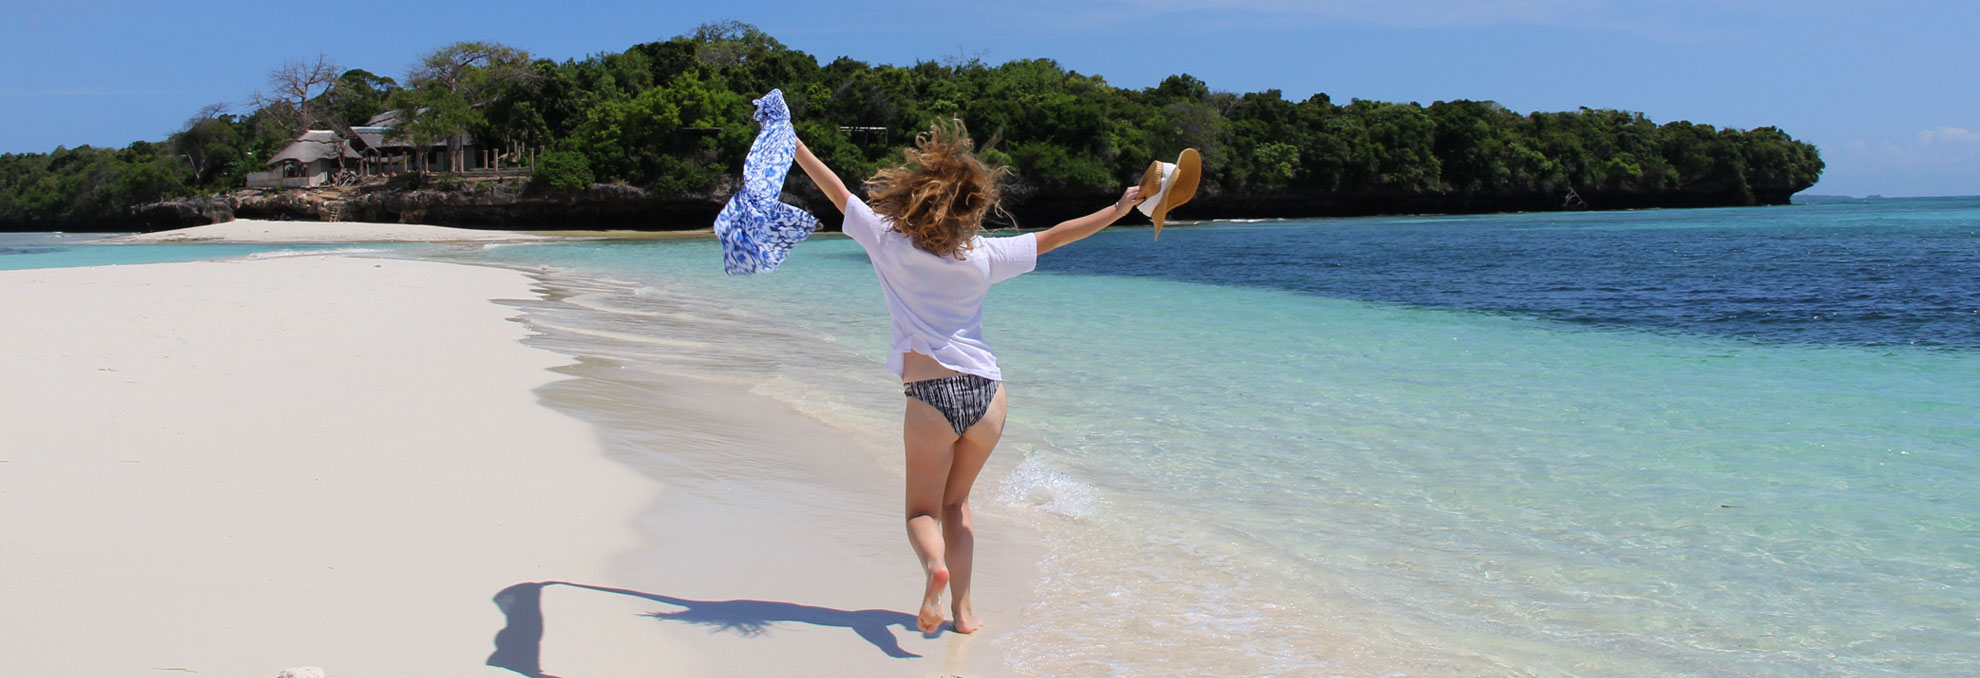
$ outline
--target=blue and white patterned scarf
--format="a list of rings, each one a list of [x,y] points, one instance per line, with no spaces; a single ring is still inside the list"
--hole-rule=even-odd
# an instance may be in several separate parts
[[[818,227],[817,218],[794,206],[779,201],[785,179],[794,160],[797,142],[789,111],[780,90],[774,90],[753,102],[758,106],[754,116],[762,126],[745,160],[743,189],[732,197],[716,218],[714,230],[723,247],[725,272],[730,275],[745,275],[772,271],[782,263],[791,248]]]

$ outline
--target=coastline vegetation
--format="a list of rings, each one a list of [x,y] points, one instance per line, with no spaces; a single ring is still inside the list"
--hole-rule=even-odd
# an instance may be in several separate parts
[[[1489,101],[1440,101],[1427,105],[1359,100],[1337,103],[1324,93],[1293,102],[1277,91],[1223,93],[1184,73],[1145,89],[1123,89],[1041,58],[990,65],[972,57],[875,66],[845,56],[823,64],[749,25],[727,22],[702,26],[689,34],[577,60],[549,61],[497,43],[457,43],[432,52],[411,68],[405,83],[361,69],[341,70],[323,60],[290,63],[272,73],[269,92],[255,95],[244,113],[210,105],[163,142],[138,141],[120,149],[79,148],[0,156],[0,227],[16,229],[127,215],[134,206],[158,200],[230,192],[305,129],[343,130],[388,110],[401,111],[397,134],[418,144],[464,132],[488,147],[543,147],[532,190],[576,193],[596,182],[631,185],[665,196],[713,200],[726,191],[754,135],[751,99],[773,88],[783,89],[804,139],[826,162],[857,182],[888,162],[933,118],[960,117],[988,147],[988,158],[1014,166],[1016,203],[1107,195],[1154,159],[1194,146],[1205,155],[1204,195],[1231,205],[1257,199],[1291,205],[1371,199],[1406,210],[1415,201],[1458,201],[1487,211],[1514,198],[1560,204],[1562,195],[1702,195],[1684,204],[1776,204],[1817,181],[1824,166],[1815,148],[1774,127],[1740,130],[1682,121],[1658,125],[1638,113],[1599,109],[1521,114]]]

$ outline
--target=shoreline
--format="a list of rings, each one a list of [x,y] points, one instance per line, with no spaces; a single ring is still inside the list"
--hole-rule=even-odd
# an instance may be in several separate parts
[[[598,311],[584,300],[618,285],[581,274],[525,268],[546,298],[521,305],[523,322],[539,333],[525,343],[577,359],[559,372],[571,377],[541,390],[543,404],[594,425],[611,457],[667,485],[667,492],[640,516],[641,532],[656,539],[618,559],[614,574],[633,591],[562,585],[542,588],[543,598],[588,610],[652,610],[654,600],[669,599],[689,609],[664,612],[672,622],[628,636],[695,648],[694,654],[718,658],[719,664],[687,668],[672,662],[665,673],[695,675],[1018,675],[1005,660],[998,636],[1017,629],[1031,599],[1042,550],[1036,530],[1008,517],[978,514],[977,611],[990,625],[976,634],[925,636],[912,628],[922,575],[902,532],[898,462],[891,435],[880,445],[862,426],[809,410],[765,389],[767,376],[694,348],[695,338],[649,327],[670,355],[687,356],[705,369],[690,369],[609,349],[583,329]],[[623,674],[624,666],[601,665],[565,675]],[[976,496],[992,494],[995,480],[986,474]]]
[[[291,243],[511,241],[572,238],[655,239],[712,235],[711,226],[641,228],[643,224],[673,220],[710,224],[722,203],[713,203],[685,218],[676,213],[627,219],[598,218],[588,221],[605,227],[550,230],[512,230],[515,219],[449,221],[471,225],[460,227],[390,221],[336,221],[239,218],[197,226],[152,231],[106,239],[105,243],[206,242],[256,244]],[[1506,205],[1474,206],[1472,197],[1448,195],[1432,199],[1421,196],[1365,196],[1375,207],[1346,205],[1354,200],[1294,196],[1200,197],[1189,215],[1178,215],[1170,224],[1360,218],[1552,214],[1670,209],[1708,209],[1826,204],[1880,200],[1927,200],[1965,197],[1957,196],[1866,197],[1808,196],[1797,203],[1792,194],[1748,203],[1696,198],[1651,201],[1624,192],[1617,203],[1571,210],[1554,204],[1554,195],[1508,197]],[[1091,196],[1052,198],[1034,206],[1039,212],[1023,218],[1021,230],[1039,230],[1056,221],[1081,216],[1092,201],[1112,199],[1107,193]],[[100,228],[67,229],[63,223],[49,223],[50,230],[16,230],[8,232],[102,232]],[[1317,201],[1321,208],[1285,209],[1275,205]],[[826,209],[820,200],[800,200],[800,207]],[[1132,217],[1124,226],[1148,227],[1147,221]]]
[[[0,402],[0,420],[19,445],[0,457],[0,511],[48,518],[9,531],[0,575],[24,585],[0,593],[10,613],[0,632],[35,650],[14,658],[22,672],[116,674],[161,669],[247,675],[318,665],[333,675],[460,675],[487,664],[486,675],[617,675],[640,671],[709,676],[773,671],[833,675],[1011,675],[992,640],[1018,624],[1035,562],[1022,534],[1001,526],[979,538],[1003,556],[979,566],[979,611],[993,626],[972,636],[911,631],[919,572],[898,531],[898,486],[850,436],[740,385],[634,370],[540,346],[527,306],[552,303],[541,278],[512,269],[432,261],[316,256],[0,272],[0,309],[19,321],[0,333],[0,373],[14,386]],[[117,639],[108,652],[90,638]]]
[[[207,225],[114,237],[102,240],[100,244],[204,243],[277,244],[336,244],[394,242],[507,242],[556,240],[556,236],[505,231],[493,231],[413,224],[363,222],[279,221],[251,219],[236,220]]]

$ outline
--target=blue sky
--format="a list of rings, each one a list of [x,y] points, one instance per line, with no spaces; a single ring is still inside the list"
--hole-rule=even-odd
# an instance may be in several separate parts
[[[1292,100],[1325,91],[1339,103],[1355,98],[1428,103],[1446,99],[1491,99],[1519,112],[1595,107],[1641,111],[1660,123],[1677,120],[1745,128],[1772,124],[1820,147],[1829,168],[1811,194],[1980,195],[1980,51],[1970,44],[1980,29],[1980,3],[1969,0],[1657,0],[1223,0],[904,2],[604,2],[348,3],[162,1],[94,0],[0,0],[0,152],[45,152],[59,145],[121,146],[138,139],[161,140],[206,104],[244,102],[283,61],[325,54],[336,63],[397,77],[421,54],[456,40],[494,40],[554,59],[578,58],[686,33],[702,22],[733,19],[755,24],[784,43],[826,61],[844,55],[875,64],[964,56],[992,62],[1043,57],[1126,88],[1148,87],[1170,73],[1192,73],[1217,90],[1240,92],[1279,88]]]

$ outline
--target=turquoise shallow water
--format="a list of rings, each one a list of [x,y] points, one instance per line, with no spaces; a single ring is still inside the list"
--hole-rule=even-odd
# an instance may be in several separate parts
[[[316,244],[284,244],[278,245],[195,243],[108,245],[97,243],[116,234],[0,233],[0,270],[9,270],[182,262],[255,256],[277,256],[334,250],[371,252],[416,249],[423,247],[394,244],[375,244],[360,246],[339,246]]]
[[[1049,548],[1038,598],[1003,648],[1019,667],[1046,675],[1964,675],[1980,656],[1980,354],[1959,341],[1974,331],[1959,288],[1904,309],[1917,325],[1872,314],[1859,323],[1897,328],[1812,326],[1747,336],[1719,321],[1689,324],[1662,319],[1729,316],[1650,296],[1639,323],[1624,309],[1591,323],[1586,301],[1550,306],[1507,298],[1507,288],[1454,279],[1437,289],[1481,288],[1481,302],[1343,298],[1245,271],[1241,256],[1224,261],[1234,279],[1212,283],[1159,263],[1266,239],[1354,238],[1366,247],[1423,248],[1426,227],[1448,238],[1585,237],[1574,225],[1670,241],[1674,232],[1702,233],[1728,258],[1718,275],[1736,279],[1767,247],[1822,260],[1849,256],[1824,245],[1844,236],[1899,266],[1916,266],[1904,237],[1950,252],[1953,269],[1897,274],[1915,286],[1954,276],[1976,254],[1970,204],[1931,207],[1926,230],[1876,238],[1856,209],[1724,210],[1545,217],[1500,216],[1214,225],[1170,230],[1157,245],[1145,229],[1114,229],[1074,247],[1116,253],[1105,266],[1067,257],[993,290],[986,325],[1010,379],[1013,430],[983,482],[986,508],[1042,527]],[[571,347],[666,371],[741,379],[868,440],[885,466],[898,428],[898,392],[881,366],[888,328],[877,284],[854,242],[821,235],[770,276],[723,278],[713,242],[604,242],[492,248],[468,259],[550,269],[573,280],[570,312],[539,317]],[[1773,295],[1762,277],[1731,316],[1813,302],[1834,280],[1798,280],[1795,294]],[[1578,245],[1560,244],[1543,264],[1526,248],[1505,266],[1549,267],[1570,280]],[[1376,287],[1420,285],[1422,271],[1354,271]],[[1801,250],[1780,241],[1779,228],[1828,233]],[[1786,258],[1770,276],[1830,275]]]
[[[1954,199],[1743,210],[1332,220],[1177,227],[1151,243],[1147,229],[1112,228],[992,291],[986,326],[1010,382],[1013,428],[978,488],[982,509],[1041,527],[1047,547],[1036,599],[998,642],[1017,667],[1044,675],[1962,676],[1980,664],[1980,377],[1979,201]],[[856,435],[884,468],[897,466],[899,389],[881,366],[888,330],[881,294],[857,245],[839,236],[815,237],[773,275],[726,279],[712,241],[584,242],[447,249],[427,257],[532,268],[554,300],[526,307],[544,345],[631,368],[740,381]]]

